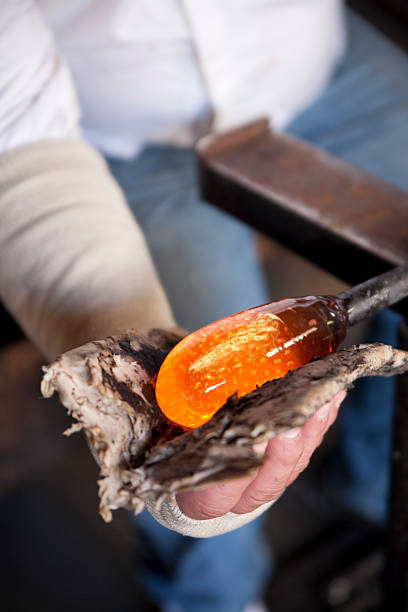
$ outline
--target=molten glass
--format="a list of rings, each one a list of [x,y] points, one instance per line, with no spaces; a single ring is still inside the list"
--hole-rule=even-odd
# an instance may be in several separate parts
[[[212,323],[187,336],[176,345],[163,362],[156,383],[156,397],[161,410],[171,421],[188,428],[195,428],[208,421],[230,396],[236,393],[241,397],[267,381],[282,377],[289,371],[334,351],[346,336],[347,312],[341,301],[332,296],[311,296],[301,298],[286,299],[250,309]]]

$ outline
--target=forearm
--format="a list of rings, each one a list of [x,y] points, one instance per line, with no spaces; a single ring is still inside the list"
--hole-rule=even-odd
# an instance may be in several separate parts
[[[0,295],[6,306],[46,356],[51,358],[73,346],[131,328],[169,327],[173,324],[171,312],[154,268],[143,237],[103,159],[97,152],[83,143],[71,140],[55,140],[20,147],[0,156]]]

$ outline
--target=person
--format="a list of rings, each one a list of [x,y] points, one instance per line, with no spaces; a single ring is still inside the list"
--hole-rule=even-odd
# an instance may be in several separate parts
[[[133,2],[129,0],[75,0],[67,4],[53,0],[6,0],[0,11],[1,48],[0,157],[0,297],[28,335],[49,359],[86,341],[132,328],[171,327],[175,322],[192,330],[214,319],[268,300],[249,228],[203,203],[197,194],[192,144],[209,129],[221,131],[265,114],[278,129],[286,129],[338,155],[400,184],[404,181],[403,162],[397,156],[406,141],[406,86],[399,76],[406,67],[405,58],[357,18],[351,19],[349,51],[345,54],[345,31],[340,0],[294,0],[288,5],[271,0],[255,6],[250,0]],[[147,589],[163,609],[238,612],[258,597],[268,573],[268,556],[261,537],[261,517],[236,530],[206,539],[187,538],[158,524],[149,514],[138,518],[138,536],[143,546],[140,571]],[[304,467],[335,418],[343,395],[338,395],[302,428],[277,437],[267,445],[268,460],[255,477],[178,496],[180,524],[189,523],[189,534],[206,520],[209,535],[228,531],[231,515],[242,515],[244,523],[277,498]]]

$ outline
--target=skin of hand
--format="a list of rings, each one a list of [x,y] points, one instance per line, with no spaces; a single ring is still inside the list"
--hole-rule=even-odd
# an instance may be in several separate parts
[[[314,451],[321,443],[326,432],[336,419],[340,405],[346,395],[346,391],[341,391],[334,396],[331,401],[323,406],[300,428],[291,429],[286,432],[275,437],[260,447],[255,447],[256,451],[260,453],[266,452],[267,458],[263,464],[256,473],[244,478],[212,486],[199,490],[178,494],[177,499],[180,509],[188,516],[194,519],[203,520],[222,516],[229,511],[240,514],[244,514],[254,510],[258,507],[267,502],[277,499],[307,466]]]

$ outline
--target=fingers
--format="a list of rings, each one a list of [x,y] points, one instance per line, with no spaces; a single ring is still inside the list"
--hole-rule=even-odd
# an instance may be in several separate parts
[[[295,465],[287,484],[291,484],[297,477],[308,465],[312,455],[316,449],[321,443],[325,434],[336,418],[338,413],[339,407],[346,394],[346,391],[341,391],[333,397],[331,401],[322,406],[305,424],[302,429],[303,443],[303,451],[296,465]]]
[[[333,424],[336,419],[338,415],[339,409],[342,403],[346,397],[347,396],[347,392],[346,390],[342,390],[335,395],[332,400],[332,405],[328,421],[329,427]]]
[[[257,476],[242,494],[239,500],[231,510],[238,514],[250,512],[261,505],[278,497],[282,493],[286,486],[294,468],[301,456],[303,451],[303,439],[300,428],[296,428],[277,436],[270,441],[267,448],[267,459],[260,469]]]
[[[273,500],[280,496],[287,486],[292,483],[308,464],[314,451],[321,442],[325,434],[336,418],[339,407],[347,392],[341,391],[335,396],[309,419],[302,428],[291,429],[269,441],[267,448],[268,458],[256,474],[237,480],[212,486],[205,489],[178,494],[177,501],[182,511],[191,518],[201,520],[222,516],[229,511],[241,514],[250,512],[265,503]],[[258,453],[264,449],[257,449]]]
[[[308,464],[314,451],[321,442],[326,432],[337,416],[339,406],[345,396],[346,392],[342,391],[310,418],[301,429],[293,429],[272,439],[269,443],[267,449],[268,459],[260,469],[256,478],[249,485],[231,511],[238,513],[248,513],[259,506],[280,496],[288,485],[292,483]]]
[[[177,494],[177,500],[178,504],[183,513],[191,518],[201,520],[219,517],[227,513],[233,507],[249,484],[254,478],[254,474],[250,476],[220,484],[211,486],[205,489]]]

